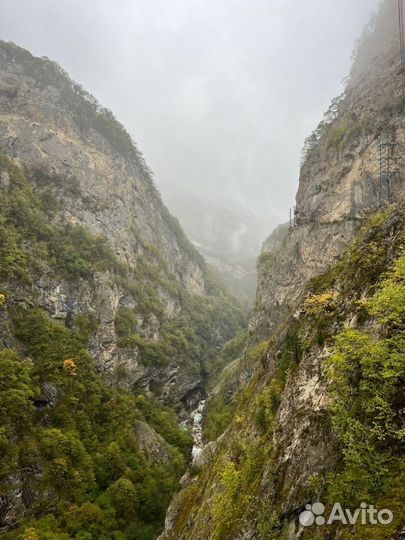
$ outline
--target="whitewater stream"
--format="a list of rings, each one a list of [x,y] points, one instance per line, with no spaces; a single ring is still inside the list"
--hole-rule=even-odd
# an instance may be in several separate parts
[[[190,415],[190,418],[182,422],[180,425],[185,429],[191,424],[191,431],[193,439],[193,445],[191,454],[192,460],[200,453],[204,445],[202,439],[202,415],[206,402],[205,398],[198,403],[197,408],[192,411]]]

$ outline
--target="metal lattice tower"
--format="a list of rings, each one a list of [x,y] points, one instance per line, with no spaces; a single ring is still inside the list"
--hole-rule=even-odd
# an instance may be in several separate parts
[[[401,155],[397,155],[397,153],[401,144],[392,142],[380,142],[379,148],[380,152],[379,165],[379,173],[380,177],[379,182],[379,205],[381,206],[385,204],[393,202],[392,191],[392,185],[393,179],[400,173],[400,161],[403,157]]]

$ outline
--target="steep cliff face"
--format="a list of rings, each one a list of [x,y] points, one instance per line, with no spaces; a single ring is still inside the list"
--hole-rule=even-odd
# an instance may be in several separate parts
[[[251,380],[236,399],[234,419],[220,437],[206,446],[191,470],[182,478],[182,488],[174,498],[168,511],[163,539],[191,538],[245,538],[249,539],[346,538],[354,539],[395,537],[403,527],[404,495],[403,488],[405,471],[402,464],[403,386],[405,374],[401,350],[404,336],[404,261],[402,250],[404,239],[404,214],[391,207],[384,213],[375,215],[362,227],[354,244],[336,265],[308,285],[306,298],[284,325],[265,342]],[[346,526],[340,522],[322,526],[303,526],[298,519],[306,505],[317,501],[324,503],[326,517],[336,501],[352,511],[366,501],[378,508],[389,508],[395,518],[388,526],[364,524]],[[387,317],[387,303],[392,307]]]
[[[403,127],[404,103],[400,62],[396,7],[394,2],[384,2],[377,18],[365,30],[355,49],[355,58],[344,93],[334,100],[318,127],[305,143],[296,202],[296,226],[289,233],[273,266],[269,277],[266,266],[259,268],[257,307],[251,326],[259,341],[273,330],[298,299],[307,280],[322,272],[335,261],[353,240],[360,221],[368,213],[390,203],[404,199],[404,169],[403,165],[404,139]],[[393,147],[380,147],[380,143],[395,143]]]
[[[131,386],[138,386],[177,401],[197,400],[202,389],[202,374],[208,370],[212,353],[231,337],[241,322],[239,308],[209,281],[203,260],[184,235],[176,219],[172,217],[162,203],[143,158],[121,125],[88,94],[75,83],[54,63],[46,59],[35,58],[20,47],[0,42],[0,151],[24,167],[34,193],[41,197],[48,193],[48,209],[52,215],[51,221],[57,227],[81,228],[91,234],[105,238],[121,268],[121,273],[111,268],[92,273],[91,279],[85,279],[79,272],[78,279],[67,279],[55,274],[46,264],[32,284],[32,292],[38,293],[42,303],[55,319],[72,321],[78,313],[92,314],[98,321],[90,342],[90,350],[98,362],[99,368],[113,380]],[[186,350],[184,338],[188,332],[196,333],[193,350]],[[195,311],[199,311],[206,324],[206,329],[196,328]],[[171,331],[170,326],[178,328],[178,343],[165,339]],[[4,169],[3,185],[7,187],[9,180]],[[157,368],[152,356],[162,360]]]
[[[165,511],[191,453],[191,434],[179,428],[179,421],[202,396],[222,345],[244,325],[243,311],[208,271],[203,260],[161,201],[148,169],[131,138],[114,118],[50,60],[37,58],[15,45],[0,42],[0,447],[0,535],[9,538],[154,538],[162,525]]]
[[[403,467],[400,463],[404,368],[399,353],[404,323],[403,300],[403,210],[397,208],[403,200],[405,177],[401,157],[404,153],[403,118],[404,113],[395,3],[389,0],[383,3],[378,16],[361,38],[345,94],[334,102],[319,127],[306,143],[297,196],[296,223],[281,242],[265,244],[258,266],[259,276],[256,303],[250,324],[247,350],[239,379],[241,385],[233,399],[234,417],[224,433],[204,450],[198,464],[182,479],[182,488],[174,498],[167,515],[164,539],[187,538],[291,538],[393,538],[403,527]],[[305,527],[298,521],[298,515],[313,502],[321,500],[329,510],[336,501],[353,510],[364,501],[393,510],[395,520],[388,526],[337,525]],[[390,160],[382,159],[380,175],[380,142],[394,143]]]

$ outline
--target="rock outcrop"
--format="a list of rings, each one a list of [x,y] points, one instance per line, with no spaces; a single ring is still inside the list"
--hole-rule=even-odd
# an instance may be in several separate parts
[[[287,231],[284,239],[266,242],[258,263],[259,275],[256,302],[250,324],[247,355],[256,359],[254,368],[246,369],[235,398],[236,412],[233,420],[218,442],[215,455],[182,485],[169,510],[162,540],[204,538],[250,539],[269,538],[393,538],[401,530],[403,506],[397,503],[401,490],[394,494],[390,491],[397,473],[388,466],[384,473],[377,473],[369,482],[383,474],[385,485],[374,494],[376,504],[391,504],[398,512],[391,528],[363,531],[356,528],[304,528],[297,519],[304,506],[319,500],[330,502],[349,484],[368,474],[359,457],[355,467],[352,462],[355,443],[367,445],[362,439],[367,430],[365,415],[358,417],[357,434],[347,426],[343,435],[336,426],[336,411],[331,406],[339,390],[333,389],[328,364],[340,339],[346,339],[345,328],[354,329],[354,335],[363,339],[385,339],[386,332],[368,312],[361,310],[361,299],[370,298],[384,281],[384,272],[392,268],[400,254],[403,241],[403,213],[396,208],[403,202],[405,178],[403,158],[405,148],[403,127],[404,103],[398,39],[396,3],[387,0],[365,31],[356,49],[354,63],[344,94],[334,101],[318,128],[306,141],[296,201],[295,226]],[[392,458],[391,448],[376,448],[370,462]],[[346,504],[361,504],[353,496]],[[346,486],[338,483],[339,474],[343,475]],[[398,406],[392,417],[401,415]]]
[[[399,52],[396,7],[393,2],[384,2],[377,19],[365,29],[355,52],[355,59],[343,94],[334,100],[315,132],[306,140],[296,199],[295,218],[296,226],[289,230],[268,275],[268,264],[259,265],[257,307],[250,326],[258,341],[269,335],[294,306],[308,280],[326,270],[342,253],[354,239],[360,222],[368,214],[391,203],[402,201],[405,195],[403,158],[404,150],[404,99]],[[389,148],[385,143],[393,143]]]
[[[209,281],[203,259],[185,236],[176,219],[171,216],[161,200],[149,170],[134,143],[119,123],[57,65],[46,58],[35,58],[28,52],[10,43],[0,42],[0,151],[24,167],[36,194],[49,194],[48,208],[55,226],[80,227],[90,234],[107,240],[119,264],[127,269],[131,276],[120,279],[116,272],[96,271],[90,279],[69,280],[61,278],[45,268],[34,281],[31,293],[39,296],[41,304],[57,319],[70,323],[78,313],[93,315],[98,321],[91,339],[90,349],[103,373],[113,382],[141,388],[173,400],[195,403],[203,395],[202,378],[209,369],[209,358],[234,332],[223,315],[219,316],[200,341],[213,340],[210,354],[191,354],[178,347],[157,369],[146,360],[144,352],[149,344],[159,344],[171,321],[184,333],[195,330],[190,308],[185,319],[185,303],[212,304],[206,311],[219,313],[225,304],[237,314],[239,307]],[[127,345],[116,324],[119,316],[130,320],[133,334],[144,347],[137,345],[133,338],[131,346]],[[4,169],[1,183],[6,187],[8,173]]]

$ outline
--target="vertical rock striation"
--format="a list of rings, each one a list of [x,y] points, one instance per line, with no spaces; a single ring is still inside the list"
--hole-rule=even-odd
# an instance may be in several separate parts
[[[89,345],[101,370],[113,381],[150,390],[171,399],[197,402],[201,394],[202,374],[209,369],[208,363],[216,349],[229,339],[242,320],[238,306],[210,281],[203,259],[185,236],[177,221],[163,205],[149,170],[135,144],[109,111],[103,108],[56,64],[45,58],[35,58],[29,52],[10,43],[0,42],[0,151],[23,167],[35,193],[43,197],[47,195],[52,224],[59,227],[81,228],[90,234],[107,240],[119,265],[127,270],[124,278],[113,271],[96,271],[90,279],[68,280],[46,268],[35,278],[31,292],[39,295],[40,302],[56,318],[70,323],[79,313],[92,314],[98,321]],[[184,351],[178,346],[169,352],[166,363],[157,367],[145,357],[169,332],[170,321],[184,333],[196,330],[192,315],[196,304],[202,311],[214,313],[209,332],[200,333],[199,340],[205,343],[205,353]],[[133,328],[125,331],[135,337],[129,347],[129,335],[118,335],[129,319]],[[234,320],[224,312],[224,305],[236,315]],[[3,170],[3,185],[8,173]],[[123,323],[118,327],[117,318]]]

